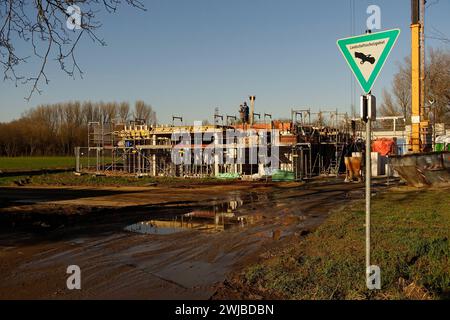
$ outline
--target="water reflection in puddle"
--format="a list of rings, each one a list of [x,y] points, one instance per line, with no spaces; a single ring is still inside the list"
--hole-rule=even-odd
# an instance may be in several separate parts
[[[236,210],[243,205],[243,200],[236,199],[231,201],[214,205],[211,210],[198,210],[190,212],[186,214],[164,219],[157,219],[146,221],[142,221],[125,227],[125,231],[143,234],[158,235],[165,235],[188,231],[198,231],[210,233],[220,232],[237,226],[244,227],[248,224],[252,224],[262,219],[262,215],[237,215]]]

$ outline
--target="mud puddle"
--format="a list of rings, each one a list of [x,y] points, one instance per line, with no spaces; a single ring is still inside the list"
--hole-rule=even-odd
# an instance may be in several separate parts
[[[180,215],[176,215],[159,219],[145,220],[127,226],[123,229],[128,232],[151,235],[166,235],[184,232],[196,232],[215,233],[222,232],[229,229],[236,228],[244,228],[248,225],[253,224],[263,219],[263,215],[247,215],[239,213],[239,208],[244,205],[244,200],[237,198],[233,199],[233,200],[217,204],[208,209],[201,209],[193,211]]]

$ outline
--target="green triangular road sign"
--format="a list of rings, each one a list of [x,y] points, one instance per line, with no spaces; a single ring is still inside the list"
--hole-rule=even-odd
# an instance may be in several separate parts
[[[336,41],[339,48],[365,93],[369,93],[371,90],[378,76],[398,38],[400,33],[399,29],[390,30],[381,32],[362,35],[343,39]]]

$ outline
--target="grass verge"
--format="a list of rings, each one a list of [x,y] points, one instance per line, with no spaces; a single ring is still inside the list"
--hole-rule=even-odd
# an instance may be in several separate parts
[[[32,176],[18,176],[0,177],[0,186],[30,185],[63,186],[137,186],[135,187],[146,186],[157,184],[161,184],[169,186],[192,185],[207,185],[211,184],[218,185],[218,184],[223,185],[236,183],[236,180],[221,180],[213,178],[189,179],[166,177],[143,177],[139,178],[131,176],[97,176],[89,174],[77,176],[72,172],[64,172],[60,173],[43,174]]]
[[[390,191],[376,196],[373,201],[372,214],[372,264],[381,267],[382,290],[370,291],[365,288],[365,251],[364,202],[354,203],[339,211],[333,213],[325,223],[303,241],[275,255],[269,259],[248,267],[240,279],[241,285],[254,288],[263,295],[269,295],[292,299],[450,299],[450,266],[449,262],[450,250],[449,236],[450,230],[450,188],[438,190],[402,191]]]

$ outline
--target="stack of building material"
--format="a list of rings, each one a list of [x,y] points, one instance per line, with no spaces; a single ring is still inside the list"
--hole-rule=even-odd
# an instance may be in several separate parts
[[[295,176],[294,172],[290,171],[280,170],[275,170],[272,174],[272,181],[278,182],[282,182],[295,181]]]
[[[442,151],[450,151],[450,135],[443,135],[436,138],[435,151],[439,152]]]
[[[236,173],[220,173],[216,175],[217,180],[218,179],[226,179],[224,180],[233,179],[239,179],[241,177],[240,174]]]
[[[392,139],[382,138],[374,141],[373,140],[372,146],[372,150],[373,152],[377,152],[382,156],[386,156],[390,155],[395,154],[396,148],[396,142]]]

